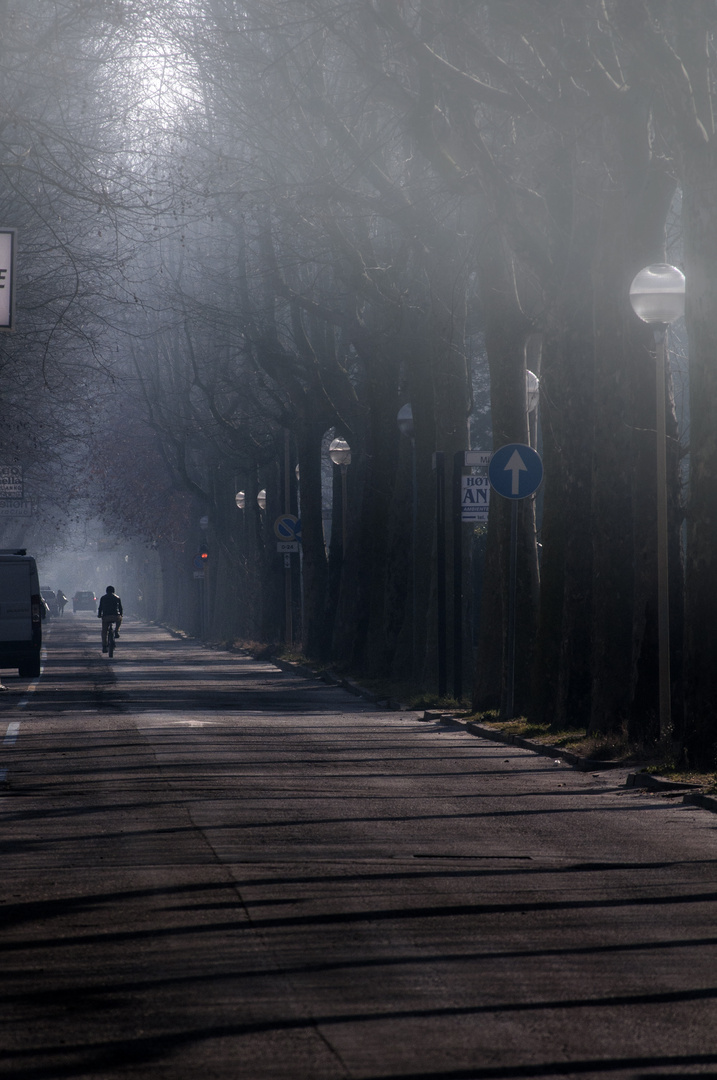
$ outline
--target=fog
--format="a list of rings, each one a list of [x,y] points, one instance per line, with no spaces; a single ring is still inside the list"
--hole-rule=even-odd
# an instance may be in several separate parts
[[[149,4],[27,0],[4,25],[0,53],[7,123],[0,130],[1,224],[16,231],[16,262],[0,274],[12,287],[13,330],[0,330],[0,465],[22,469],[22,496],[0,491],[0,544],[34,551],[45,587],[123,591],[129,610],[217,642],[256,641],[446,693],[462,668],[474,707],[505,710],[509,527],[500,500],[492,500],[489,527],[461,521],[455,501],[467,450],[529,443],[525,364],[541,379],[536,439],[545,462],[543,488],[522,504],[517,535],[517,708],[547,720],[654,737],[656,642],[653,631],[658,552],[655,518],[656,442],[666,436],[674,697],[712,692],[717,651],[717,575],[713,574],[717,461],[715,351],[717,312],[715,172],[715,12],[706,4],[683,26],[675,4],[651,5],[651,21],[621,22],[615,5],[582,0],[465,4],[353,4],[324,0],[162,0]],[[669,345],[666,422],[656,415],[655,336],[629,307],[629,285],[640,267],[667,260],[685,272],[688,326],[675,322]],[[327,432],[349,443],[352,461],[340,475],[327,460]],[[293,542],[278,550],[277,521],[301,517]],[[411,403],[414,429],[401,435],[396,414]]]

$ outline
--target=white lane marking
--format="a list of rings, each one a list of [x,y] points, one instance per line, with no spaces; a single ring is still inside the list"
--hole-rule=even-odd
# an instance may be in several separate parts
[[[3,739],[3,746],[11,746],[15,744],[20,730],[20,722],[13,722],[8,724],[5,735]],[[4,784],[7,780],[8,769],[3,767],[0,771],[0,784]]]
[[[17,740],[20,728],[20,722],[13,722],[9,724],[3,741],[3,746],[13,746]]]
[[[35,692],[37,688],[39,680],[29,684],[26,691],[26,694],[29,695]],[[25,696],[18,704],[18,708],[22,708],[26,707],[29,703],[29,697]],[[41,668],[41,674],[44,669],[45,668]]]
[[[27,688],[26,692],[28,695],[33,693],[37,688],[37,683],[31,683]],[[28,705],[29,701],[29,697],[24,697],[18,704],[18,708],[23,708]]]

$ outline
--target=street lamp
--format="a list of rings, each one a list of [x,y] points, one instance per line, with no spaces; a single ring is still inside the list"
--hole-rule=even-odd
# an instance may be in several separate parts
[[[335,438],[329,445],[329,456],[334,465],[340,466],[341,472],[342,496],[342,554],[345,559],[347,534],[347,468],[351,463],[351,450],[347,441],[341,438]]]
[[[329,450],[329,455],[332,462],[337,465],[342,466],[347,466],[351,464],[351,450],[347,441],[341,438],[336,438],[330,443]]]
[[[538,404],[539,398],[539,378],[531,371],[526,368],[526,397],[527,411],[531,412],[535,410]]]
[[[259,507],[262,511],[266,510],[267,502],[267,496],[266,489],[260,489],[257,495],[257,503]]]
[[[401,408],[397,415],[397,422],[400,433],[405,436],[412,437],[414,432],[414,422],[411,403],[408,403]]]
[[[237,508],[243,511],[246,506],[246,493],[243,491],[237,491],[235,497],[235,501]],[[241,531],[242,545],[244,544],[246,532],[246,515],[242,514],[241,517]]]
[[[666,351],[666,326],[683,315],[685,299],[685,277],[677,267],[661,263],[650,265],[639,272],[632,281],[629,294],[632,307],[640,319],[652,326],[656,345],[656,449],[657,481],[657,557],[659,672],[659,712],[660,738],[665,739],[671,731],[671,690],[670,681],[668,549],[666,445],[667,441],[665,418]]]
[[[540,379],[530,370],[526,368],[526,408],[528,416],[529,436],[529,444],[533,449],[537,444],[537,409],[539,401],[540,391]]]

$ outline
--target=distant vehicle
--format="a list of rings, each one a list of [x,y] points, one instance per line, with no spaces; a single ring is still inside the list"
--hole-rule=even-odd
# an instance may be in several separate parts
[[[95,614],[97,601],[95,594],[91,591],[77,591],[74,595],[72,600],[73,608],[73,612],[82,611],[91,611]]]
[[[0,667],[17,667],[21,678],[33,678],[40,675],[41,663],[42,620],[45,616],[46,610],[40,591],[38,574],[35,559],[27,555],[25,549],[1,549],[0,554]]]

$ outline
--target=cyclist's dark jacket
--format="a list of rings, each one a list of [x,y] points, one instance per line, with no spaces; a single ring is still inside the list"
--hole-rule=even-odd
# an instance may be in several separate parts
[[[122,603],[120,597],[116,594],[111,594],[105,593],[101,598],[99,602],[98,612],[98,616],[106,618],[116,618],[123,615]]]

